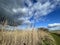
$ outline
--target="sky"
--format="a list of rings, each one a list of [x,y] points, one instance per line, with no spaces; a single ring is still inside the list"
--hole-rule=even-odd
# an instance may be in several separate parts
[[[0,0],[0,24],[4,23],[3,22],[3,21],[8,23],[7,24],[7,25],[15,27],[15,26],[20,29],[20,28],[24,28],[31,27],[29,28],[35,27],[33,28],[46,27],[51,27],[49,28],[53,27],[60,27],[60,0],[42,0],[44,1],[40,0],[9,0],[3,1],[5,0]],[[6,20],[7,20],[8,21],[6,21]],[[57,29],[58,28],[56,28],[56,29]]]
[[[56,8],[55,10],[44,17],[45,18],[47,18],[43,21],[41,21],[36,25],[47,26],[49,25],[47,24],[59,23],[60,23],[60,8]]]

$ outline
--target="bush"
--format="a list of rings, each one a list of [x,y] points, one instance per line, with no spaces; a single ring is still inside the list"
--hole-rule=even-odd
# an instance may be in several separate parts
[[[38,28],[38,30],[47,31],[48,33],[48,29],[46,28]]]

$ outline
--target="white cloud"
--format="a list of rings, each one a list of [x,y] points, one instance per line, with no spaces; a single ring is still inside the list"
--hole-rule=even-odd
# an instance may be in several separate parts
[[[48,28],[51,30],[60,30],[60,27],[55,27],[53,28]]]
[[[47,25],[51,27],[56,26],[60,26],[60,23],[54,23],[53,24],[49,24]]]
[[[41,16],[46,16],[47,14],[51,13],[55,8],[59,1],[59,0],[54,0],[54,3],[51,3],[49,0],[46,0],[45,3],[43,5],[41,1],[38,1],[35,3],[34,4],[30,0],[27,0],[25,2],[28,5],[28,7],[26,7],[25,6],[22,8],[20,6],[19,8],[14,8],[12,9],[13,12],[18,13],[19,12],[25,14],[22,16],[22,19],[21,19],[21,17],[19,18],[19,20],[25,20],[23,21],[24,24],[26,22],[27,23],[32,22],[29,20],[32,16],[34,16],[34,19],[33,20],[40,21],[41,18]],[[26,16],[24,17],[24,16]],[[26,18],[27,18],[27,19]],[[26,20],[25,19],[26,19]]]
[[[26,24],[30,24],[32,23],[28,20],[25,20],[24,23]]]
[[[17,20],[22,20],[23,21],[23,25],[24,24],[30,25],[32,22],[27,19],[29,18],[22,18],[24,17],[20,18]]]
[[[38,19],[42,17],[40,16],[44,16],[48,14],[53,11],[54,7],[55,9],[55,4],[52,4],[48,1],[46,2],[43,4],[42,4],[39,2],[38,2],[34,4],[33,5],[30,9],[29,7],[29,13],[28,11],[29,15],[29,16],[33,16],[34,14],[34,18],[37,20],[40,20]]]
[[[24,22],[25,18],[21,17],[23,18],[18,18],[18,20],[23,20]]]
[[[60,23],[55,23],[51,24],[49,24],[47,25],[51,28],[48,29],[53,30],[60,30]]]
[[[21,12],[19,13],[24,13],[28,12],[28,8],[16,8],[18,9],[13,8],[12,10],[14,13]]]
[[[12,26],[6,25],[4,26],[0,24],[0,29],[12,30],[15,28]]]

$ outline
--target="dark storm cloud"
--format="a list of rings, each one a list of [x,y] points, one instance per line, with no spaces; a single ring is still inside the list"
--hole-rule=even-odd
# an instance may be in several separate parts
[[[15,26],[13,25],[18,25],[22,24],[22,21],[16,19],[20,16],[19,15],[15,16],[17,15],[12,15],[12,14],[7,12],[7,11],[0,8],[1,9],[0,12],[0,23],[1,25],[4,20],[4,23],[7,19],[8,25]]]
[[[24,7],[22,6],[21,5],[22,5],[24,5],[22,3],[23,2],[19,0],[18,2],[17,0],[0,0],[0,23],[1,25],[4,20],[4,23],[7,19],[8,25],[14,26],[17,25],[15,26],[20,25],[21,25],[23,21],[22,20],[18,20],[18,17],[20,17],[24,14],[20,13],[16,13],[16,14],[11,10],[14,8],[20,7],[18,6],[19,4],[21,7]],[[22,4],[20,5],[19,2],[21,3]],[[17,1],[17,2],[16,3],[16,1]]]

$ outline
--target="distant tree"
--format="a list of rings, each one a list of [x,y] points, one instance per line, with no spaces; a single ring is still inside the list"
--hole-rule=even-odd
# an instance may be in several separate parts
[[[49,30],[46,28],[38,28],[38,30],[47,31]]]
[[[0,33],[2,31],[0,28]]]

